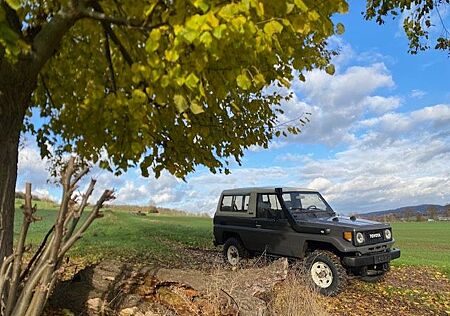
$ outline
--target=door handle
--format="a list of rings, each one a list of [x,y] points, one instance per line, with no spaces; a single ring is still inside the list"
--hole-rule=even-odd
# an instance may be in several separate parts
[[[263,226],[259,224],[256,224],[255,227],[257,228],[261,228]]]

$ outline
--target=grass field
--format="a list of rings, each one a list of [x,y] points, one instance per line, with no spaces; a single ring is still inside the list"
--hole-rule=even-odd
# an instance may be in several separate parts
[[[437,267],[443,270],[450,276],[450,222],[403,222],[401,223],[393,223],[394,238],[396,239],[396,247],[400,248],[402,252],[401,258],[393,262],[398,265],[411,265],[432,266]]]
[[[212,247],[212,220],[205,217],[195,216],[152,214],[145,216],[140,216],[127,212],[105,210],[103,218],[95,220],[82,239],[75,244],[70,253],[76,256],[86,256],[92,259],[111,257],[125,259],[135,259],[144,260],[154,258],[164,258],[169,260],[177,254],[173,252],[178,246],[193,247],[207,249]],[[54,223],[56,214],[54,206],[45,208],[39,208],[37,214],[42,220],[34,223],[30,226],[27,243],[35,245],[40,243],[43,237]],[[16,208],[15,231],[17,235],[22,221],[20,209]],[[19,200],[15,205],[20,205]]]
[[[138,216],[132,213],[115,211],[106,211],[104,217],[95,221],[84,237],[74,247],[71,251],[72,255],[98,259],[109,257],[128,260],[135,259],[142,261],[156,259],[172,260],[177,256],[177,250],[180,246],[207,249],[212,249],[212,220],[204,217],[188,216],[178,216],[158,214],[149,214],[145,216]],[[450,277],[450,222],[393,223],[394,235],[397,242],[396,246],[402,250],[402,257],[394,262],[395,265],[416,265],[437,267],[446,272]],[[39,205],[38,215],[44,220],[32,224],[30,229],[28,243],[38,244],[51,226],[55,217],[55,208],[50,205]],[[22,220],[20,209],[16,211],[16,232],[18,231]]]

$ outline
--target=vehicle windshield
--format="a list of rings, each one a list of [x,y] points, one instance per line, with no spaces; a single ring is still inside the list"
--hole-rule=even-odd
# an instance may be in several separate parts
[[[332,210],[321,196],[321,195],[316,192],[283,192],[283,198],[284,202],[287,208],[295,218],[297,214],[298,215],[311,213],[317,216],[329,216],[335,213]]]

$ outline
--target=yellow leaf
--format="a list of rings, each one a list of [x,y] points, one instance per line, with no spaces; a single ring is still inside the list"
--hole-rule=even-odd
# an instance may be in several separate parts
[[[330,64],[326,66],[325,70],[327,74],[332,75],[335,73],[335,66],[332,64]]]
[[[192,112],[192,113],[196,115],[204,112],[204,110],[202,106],[198,103],[196,102],[198,101],[193,101],[192,103],[191,101],[190,109]]]
[[[18,10],[21,6],[20,0],[6,0],[6,3],[14,10]]]
[[[173,96],[173,98],[175,105],[179,113],[181,113],[183,112],[189,107],[187,102],[184,96],[177,94]]]

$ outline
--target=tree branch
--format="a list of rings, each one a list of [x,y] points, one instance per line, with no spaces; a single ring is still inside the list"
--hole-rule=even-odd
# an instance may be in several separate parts
[[[54,108],[55,108],[55,104],[53,100],[52,96],[48,87],[45,81],[43,75],[42,77],[42,73],[40,76],[41,82],[46,94],[51,106]]]
[[[107,60],[109,67],[110,73],[111,87],[113,92],[116,93],[117,89],[115,77],[115,73],[113,63],[112,64],[111,51],[109,37],[109,35],[105,28],[104,30],[105,40],[105,56]]]
[[[103,27],[105,32],[115,44],[116,44],[125,60],[130,67],[133,63],[133,60],[131,56],[125,47],[112,29],[110,24],[109,23],[105,21],[101,21],[102,27]],[[98,2],[94,2],[93,4],[93,8],[99,12],[103,14],[104,14],[104,10]]]
[[[30,224],[33,220],[33,215],[34,211],[31,204],[32,204],[31,183],[26,183],[25,198],[25,203],[23,213],[23,222],[20,233],[18,242],[17,247],[14,254],[14,261],[12,274],[11,278],[9,291],[11,292],[7,300],[5,312],[5,315],[9,315],[15,305],[17,297],[16,295],[17,291],[17,288],[19,284],[21,269],[24,246],[28,230]]]
[[[112,24],[120,26],[125,26],[125,27],[142,29],[146,30],[150,30],[154,28],[159,27],[167,23],[163,23],[155,25],[147,26],[145,21],[141,21],[130,19],[123,17],[115,17],[106,15],[102,10],[98,10],[98,6],[95,6],[95,10],[91,10],[85,9],[81,11],[82,17],[91,19],[99,21],[103,23]]]
[[[29,262],[27,266],[20,277],[20,282],[22,282],[27,276],[30,271],[30,270],[33,265],[39,258],[42,253],[42,251],[44,248],[46,244],[49,237],[53,231],[55,226],[53,225],[47,233],[44,238],[39,247],[32,258]]]
[[[102,23],[104,29],[110,37],[112,41],[116,44],[125,60],[130,67],[133,63],[133,60],[131,56],[125,47],[121,42],[113,30],[112,30],[111,26],[106,23]]]
[[[60,44],[63,37],[80,17],[79,9],[69,4],[68,6],[64,6],[52,17],[48,23],[44,25],[34,38],[32,44],[32,61],[30,70],[32,74],[37,75],[45,64],[54,54]]]
[[[1,1],[1,4],[6,14],[6,19],[11,29],[15,31],[18,34],[22,35],[21,32],[21,23],[16,11],[11,8],[5,1]]]

